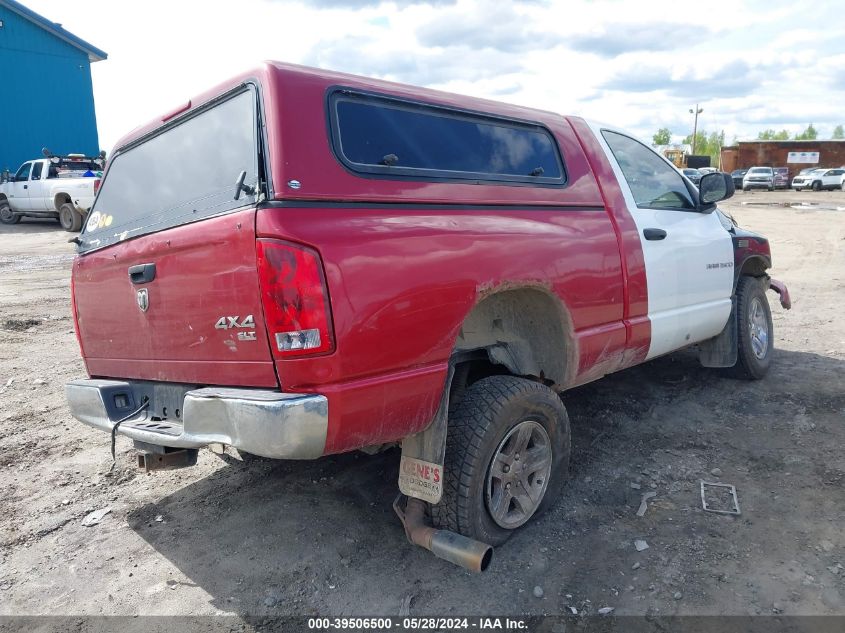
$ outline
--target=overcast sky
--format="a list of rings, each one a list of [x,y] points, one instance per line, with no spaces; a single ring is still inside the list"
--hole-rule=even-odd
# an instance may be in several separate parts
[[[618,125],[648,139],[660,127],[668,127],[678,140],[692,131],[693,118],[688,109],[700,103],[699,129],[726,132],[726,140],[752,138],[763,128],[802,130],[812,121],[822,138],[829,138],[835,125],[845,124],[845,22],[841,2],[710,0],[703,2],[608,0],[518,0],[315,0],[307,3],[284,0],[167,0],[80,2],[61,0],[21,0],[27,6],[108,53],[109,58],[92,66],[101,147],[108,150],[122,134],[186,101],[189,97],[267,58],[378,77],[578,115]]]

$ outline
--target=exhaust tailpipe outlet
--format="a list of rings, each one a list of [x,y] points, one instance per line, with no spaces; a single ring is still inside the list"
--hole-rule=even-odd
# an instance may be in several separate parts
[[[429,550],[437,557],[477,573],[485,571],[492,560],[493,548],[486,544],[451,531],[441,530],[434,530],[431,538]]]
[[[399,494],[393,504],[394,510],[402,523],[409,542],[428,550],[441,559],[477,573],[485,571],[492,560],[493,550],[491,546],[451,531],[435,529],[425,523],[425,502],[415,498],[407,498],[406,506],[403,512],[400,503],[403,495]]]

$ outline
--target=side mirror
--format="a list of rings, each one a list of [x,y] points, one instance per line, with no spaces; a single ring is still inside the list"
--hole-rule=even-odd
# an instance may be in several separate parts
[[[717,202],[724,200],[733,196],[735,192],[735,187],[731,176],[722,172],[715,172],[704,175],[701,179],[699,185],[699,211],[711,211]]]

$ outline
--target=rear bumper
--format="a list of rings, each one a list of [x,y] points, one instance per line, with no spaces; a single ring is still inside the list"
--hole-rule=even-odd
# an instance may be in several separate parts
[[[328,428],[328,402],[325,396],[316,394],[290,394],[269,390],[212,387],[189,390],[185,393],[179,419],[154,420],[144,411],[120,424],[118,434],[146,443],[179,448],[197,448],[216,443],[226,444],[253,454],[276,459],[312,459],[323,456]],[[66,384],[66,393],[73,418],[109,433],[122,416],[115,412],[114,398],[133,391],[131,383],[122,381],[83,379]]]

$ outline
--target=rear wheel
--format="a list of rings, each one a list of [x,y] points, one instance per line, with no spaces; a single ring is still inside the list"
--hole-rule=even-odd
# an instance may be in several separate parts
[[[542,384],[526,379],[509,376],[491,376],[470,385],[450,417],[447,441],[443,498],[431,508],[434,526],[454,531],[492,545],[501,545],[517,529],[546,509],[555,499],[568,471],[570,452],[570,434],[568,416],[557,394]]]
[[[729,370],[736,377],[753,380],[758,380],[765,376],[770,366],[773,347],[773,327],[770,308],[766,294],[766,278],[757,278],[743,275],[738,283],[737,298],[738,355],[736,365]]]
[[[0,203],[0,223],[11,225],[16,224],[21,221],[21,216],[13,213],[10,206],[7,201]]]
[[[83,218],[73,207],[70,203],[63,203],[59,210],[59,220],[62,227],[65,231],[72,232],[77,232],[81,229]]]
[[[842,191],[845,192],[845,181],[843,181],[840,188],[841,188]]]

